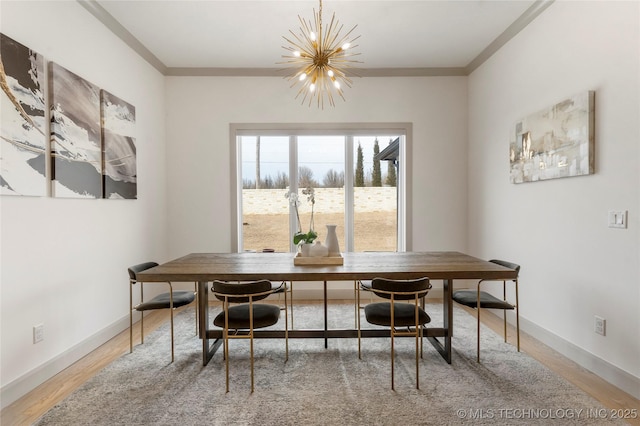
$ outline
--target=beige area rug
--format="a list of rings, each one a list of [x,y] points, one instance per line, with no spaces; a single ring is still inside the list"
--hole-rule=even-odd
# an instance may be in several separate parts
[[[452,364],[447,364],[426,340],[420,367],[420,390],[415,389],[414,343],[412,339],[400,339],[396,346],[396,391],[390,389],[390,355],[389,338],[363,338],[363,358],[358,360],[356,339],[330,340],[326,350],[322,339],[290,339],[289,361],[284,363],[284,340],[262,339],[255,341],[255,393],[250,393],[248,341],[231,341],[230,393],[225,393],[225,367],[220,350],[206,367],[201,364],[201,341],[194,336],[193,310],[185,310],[176,317],[176,361],[171,364],[168,323],[145,338],[145,344],[136,346],[133,353],[123,355],[38,420],[37,425],[374,425],[549,424],[620,424],[602,416],[607,410],[595,400],[525,354],[521,353],[488,328],[482,330],[482,364],[475,361],[475,318],[458,308],[454,308],[454,351]],[[322,328],[322,305],[295,305],[295,320],[297,328]],[[354,325],[353,306],[332,304],[329,308],[330,327]],[[433,326],[441,323],[441,304],[428,304],[427,309],[433,319]],[[282,318],[277,328],[284,328]]]

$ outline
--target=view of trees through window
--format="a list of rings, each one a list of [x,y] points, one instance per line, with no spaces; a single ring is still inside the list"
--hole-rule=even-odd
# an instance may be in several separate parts
[[[389,160],[380,160],[377,156],[399,137],[343,136],[243,136],[238,138],[242,181],[241,195],[242,217],[242,250],[256,250],[273,249],[277,251],[290,251],[292,247],[292,234],[296,229],[306,233],[312,225],[320,241],[324,242],[327,224],[336,224],[341,251],[397,251],[398,229],[397,215],[397,154]],[[299,221],[286,196],[289,191],[297,192],[299,199],[298,213]],[[301,192],[306,188],[314,188],[315,204],[310,203],[307,196]],[[353,199],[353,204],[345,205],[345,199]],[[353,164],[349,164],[346,157],[353,157]],[[310,219],[313,206],[313,224]],[[352,149],[352,155],[345,154]]]

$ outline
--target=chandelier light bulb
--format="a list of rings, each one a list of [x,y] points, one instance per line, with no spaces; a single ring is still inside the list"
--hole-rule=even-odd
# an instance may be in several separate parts
[[[325,99],[331,106],[335,106],[335,97],[339,96],[345,101],[342,86],[351,87],[352,82],[350,78],[354,65],[361,62],[353,58],[360,53],[355,53],[351,50],[358,46],[353,43],[360,37],[352,35],[357,26],[355,26],[345,33],[342,33],[344,27],[333,14],[328,25],[323,25],[323,0],[319,0],[319,8],[317,13],[314,8],[313,19],[308,20],[298,16],[300,23],[299,32],[289,31],[290,36],[282,36],[289,46],[282,46],[287,52],[282,63],[290,67],[289,72],[286,78],[291,82],[291,87],[299,84],[296,98],[301,97],[303,105],[306,101],[310,107],[312,102],[316,103],[318,108],[324,108]]]

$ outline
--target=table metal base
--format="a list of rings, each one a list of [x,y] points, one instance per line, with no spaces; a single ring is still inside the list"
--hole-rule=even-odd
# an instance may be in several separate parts
[[[451,361],[452,300],[449,293],[452,286],[451,280],[444,280],[444,286],[443,305],[444,327],[425,327],[423,333],[434,347],[450,365]],[[203,365],[207,365],[222,343],[222,330],[218,329],[212,330],[206,328],[209,322],[208,291],[207,282],[199,282],[199,314],[200,336],[203,346]],[[328,338],[358,338],[358,329],[328,329],[328,313],[327,282],[324,280],[324,329],[300,329],[288,330],[288,338],[321,338],[325,340],[325,348],[328,348]],[[285,330],[254,330],[254,338],[285,338]],[[380,337],[390,337],[390,329],[361,329],[361,337],[365,338]],[[439,341],[437,337],[444,337],[444,342]]]

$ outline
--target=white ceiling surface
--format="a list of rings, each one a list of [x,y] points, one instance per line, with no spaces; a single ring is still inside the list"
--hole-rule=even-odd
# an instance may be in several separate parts
[[[136,1],[98,0],[98,4],[168,68],[283,68],[278,63],[286,51],[281,47],[287,44],[283,38],[291,29],[298,34],[300,25],[298,16],[309,21],[320,4],[316,1],[296,0],[283,1],[265,0],[252,1],[248,0],[223,1],[219,0],[173,1],[144,0]],[[360,52],[361,68],[465,68],[528,10],[537,1],[531,0],[476,0],[472,1],[456,0],[441,1],[429,0],[324,0],[323,5],[323,28],[327,26],[334,12],[346,31],[357,25],[354,35],[360,35],[355,52]]]

